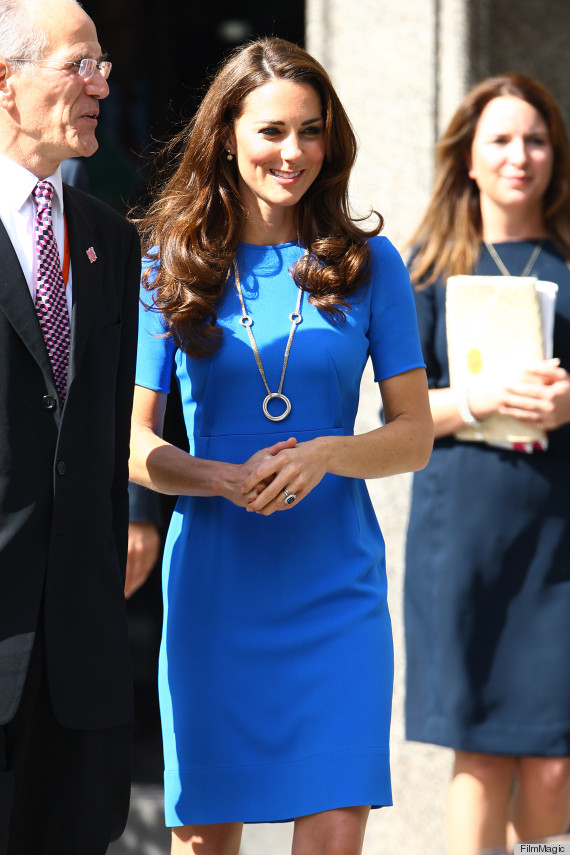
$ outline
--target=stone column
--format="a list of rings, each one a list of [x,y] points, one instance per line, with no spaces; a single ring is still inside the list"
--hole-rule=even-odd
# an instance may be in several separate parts
[[[356,212],[365,216],[374,208],[385,217],[385,234],[400,245],[409,237],[426,202],[432,181],[433,144],[436,136],[437,76],[436,5],[433,0],[411,0],[395,3],[384,0],[307,0],[307,47],[324,65],[331,76],[355,129],[360,145],[358,160],[351,187],[351,196]]]
[[[385,218],[384,232],[400,249],[413,232],[426,205],[432,185],[434,145],[442,122],[447,120],[465,90],[470,58],[465,48],[469,20],[465,4],[459,0],[408,0],[396,3],[385,0],[307,0],[307,46],[328,71],[357,133],[360,148],[351,186],[351,199],[358,213],[365,214],[376,208]],[[405,742],[403,712],[405,658],[402,619],[402,586],[404,567],[404,539],[408,513],[410,476],[370,481],[369,488],[386,542],[390,603],[394,629],[396,668],[391,746],[394,799],[394,808],[372,812],[363,851],[368,855],[420,852],[424,855],[441,855],[445,850],[443,824],[445,791],[450,772],[450,751]],[[363,383],[358,431],[378,426],[379,396],[369,373]]]

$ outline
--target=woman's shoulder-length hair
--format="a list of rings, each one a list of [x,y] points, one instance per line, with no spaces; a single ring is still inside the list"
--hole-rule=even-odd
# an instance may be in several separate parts
[[[554,98],[544,86],[529,76],[518,73],[506,73],[484,79],[469,91],[457,109],[436,148],[436,172],[433,192],[425,215],[409,243],[418,247],[412,266],[411,274],[413,283],[429,284],[439,277],[471,272],[477,263],[482,232],[479,192],[476,183],[469,175],[469,164],[472,144],[480,117],[488,103],[495,98],[505,96],[516,97],[532,105],[542,117],[546,125],[553,151],[553,166],[551,179],[543,198],[543,216],[545,227],[567,259],[570,258],[570,146],[564,118]]]

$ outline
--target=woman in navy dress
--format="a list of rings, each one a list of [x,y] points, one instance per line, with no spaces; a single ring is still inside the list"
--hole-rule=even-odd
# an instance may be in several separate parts
[[[405,617],[407,652],[406,728],[408,738],[455,748],[455,764],[447,802],[447,832],[449,855],[471,855],[489,847],[502,847],[566,831],[570,818],[570,503],[570,241],[570,147],[560,111],[547,90],[526,76],[510,74],[483,81],[465,97],[438,146],[438,168],[432,201],[415,239],[416,251],[411,266],[436,434],[435,448],[429,466],[414,479],[406,558]],[[554,359],[520,367],[519,376],[496,377],[493,384],[477,380],[467,389],[450,388],[446,335],[445,284],[448,275],[460,273],[529,275],[558,284],[554,337]],[[528,445],[505,448],[454,439],[454,433],[497,412],[510,415],[527,425],[543,425],[549,436],[546,450]]]
[[[267,39],[239,48],[220,69],[194,119],[180,136],[175,167],[141,225],[149,257],[143,282],[137,384],[133,415],[132,478],[154,490],[180,495],[165,547],[163,586],[165,613],[159,680],[165,760],[166,822],[173,830],[171,851],[238,855],[243,822],[295,820],[293,852],[359,855],[369,808],[391,803],[388,749],[393,666],[383,541],[363,480],[423,467],[434,440],[410,279],[397,252],[377,227],[365,232],[348,214],[347,185],[356,150],[353,132],[325,71],[306,51],[279,39]],[[369,356],[380,386],[387,424],[361,436],[353,435],[361,375]],[[161,440],[162,418],[174,365],[191,446],[189,455]]]

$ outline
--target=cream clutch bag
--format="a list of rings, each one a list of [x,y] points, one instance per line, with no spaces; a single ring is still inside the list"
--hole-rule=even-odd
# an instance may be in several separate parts
[[[524,366],[544,359],[549,348],[545,347],[540,298],[535,277],[459,275],[448,277],[446,298],[446,324],[451,388],[467,390],[475,378],[488,376],[493,379],[514,374]],[[457,439],[487,442],[491,444],[529,443],[545,441],[545,433],[542,429],[524,425],[514,418],[494,413],[478,426],[467,426],[456,434]]]

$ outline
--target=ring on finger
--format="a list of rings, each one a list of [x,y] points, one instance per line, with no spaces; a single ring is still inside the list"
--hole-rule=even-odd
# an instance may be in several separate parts
[[[285,497],[284,502],[286,505],[290,505],[294,503],[296,499],[296,494],[294,493],[290,493],[285,489],[283,490]]]

